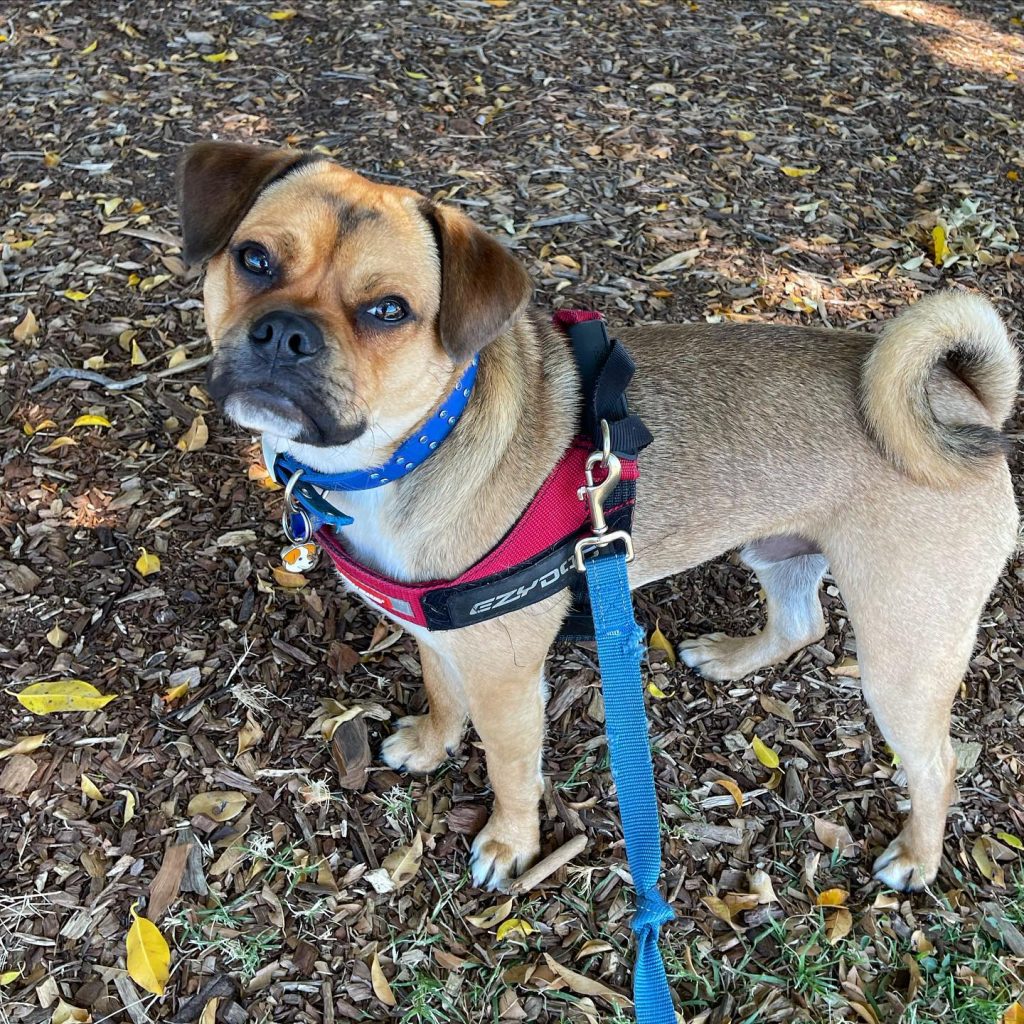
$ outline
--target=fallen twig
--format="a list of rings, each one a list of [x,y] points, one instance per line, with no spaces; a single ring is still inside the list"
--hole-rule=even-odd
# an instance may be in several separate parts
[[[52,368],[45,377],[28,388],[29,393],[39,393],[58,381],[66,379],[85,380],[113,391],[126,390],[146,382],[150,376],[161,379],[179,374],[206,365],[212,357],[210,353],[202,356],[184,360],[176,365],[150,374],[142,374],[120,381],[116,380],[96,371],[64,367]]]
[[[507,889],[509,894],[522,894],[537,886],[560,868],[574,859],[586,849],[589,839],[584,833],[577,835],[510,883]]]

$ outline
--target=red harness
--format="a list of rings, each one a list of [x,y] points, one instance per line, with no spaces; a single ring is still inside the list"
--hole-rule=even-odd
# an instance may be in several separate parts
[[[434,630],[459,628],[536,603],[573,584],[577,575],[572,558],[576,541],[591,530],[588,505],[579,496],[586,460],[594,448],[594,441],[580,433],[575,438],[514,525],[494,548],[454,579],[409,584],[386,577],[353,558],[331,527],[321,527],[316,539],[331,558],[340,575],[365,598],[398,619]],[[622,478],[604,512],[611,529],[630,528],[639,472],[636,458],[622,457]],[[555,316],[555,322],[569,333],[575,324],[601,318],[600,314],[583,311],[565,311]]]

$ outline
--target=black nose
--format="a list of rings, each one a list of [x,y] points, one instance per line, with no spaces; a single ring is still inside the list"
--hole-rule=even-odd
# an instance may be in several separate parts
[[[249,340],[256,352],[264,359],[271,362],[296,362],[301,359],[315,355],[323,349],[324,343],[322,332],[312,321],[292,313],[284,311],[274,311],[265,315],[252,326],[249,333]]]

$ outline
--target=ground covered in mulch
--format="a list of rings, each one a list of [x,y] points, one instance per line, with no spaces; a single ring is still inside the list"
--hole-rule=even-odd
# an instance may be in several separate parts
[[[200,280],[180,261],[171,176],[183,145],[210,136],[318,147],[363,172],[457,203],[515,248],[537,279],[539,303],[598,306],[615,322],[781,320],[874,329],[911,298],[952,284],[984,290],[1019,331],[1024,267],[1017,230],[1024,221],[1024,24],[1010,0],[817,2],[393,2],[164,4],[14,0],[0,13],[0,289],[0,453],[0,747],[42,733],[42,745],[0,759],[0,1021],[295,1021],[604,1021],[628,1018],[630,899],[602,732],[603,712],[591,649],[566,647],[552,657],[543,831],[546,853],[582,833],[589,845],[571,864],[502,910],[518,929],[476,916],[505,901],[467,884],[466,851],[488,803],[483,753],[471,738],[441,772],[416,781],[358,761],[362,728],[374,750],[396,716],[421,703],[413,641],[343,595],[323,568],[298,590],[279,585],[279,497],[260,484],[256,443],[219,417],[204,394]],[[906,790],[858,694],[855,642],[838,591],[827,581],[828,636],[787,664],[735,685],[712,686],[652,653],[654,755],[665,819],[667,888],[679,918],[664,934],[670,976],[685,1021],[997,1021],[1024,987],[1022,578],[1018,556],[993,595],[952,725],[963,767],[942,870],[931,892],[899,897],[870,880],[870,861],[895,833]],[[728,558],[640,593],[639,613],[673,642],[706,630],[752,631],[763,615],[752,576]],[[172,975],[164,998],[147,995],[125,974],[124,941],[135,902],[172,944]],[[98,711],[38,717],[11,696],[31,682],[83,678],[117,699]],[[89,368],[129,387],[66,379],[33,391],[53,367]],[[348,716],[341,745],[324,742],[323,720]],[[781,758],[778,770],[761,764],[750,745],[755,735]],[[161,566],[145,577],[136,566],[143,547]],[[1021,481],[1018,419],[1012,465]]]

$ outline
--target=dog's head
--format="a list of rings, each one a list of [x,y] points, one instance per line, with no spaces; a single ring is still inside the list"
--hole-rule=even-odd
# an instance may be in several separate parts
[[[297,456],[320,470],[341,468],[345,446],[372,431],[380,441],[398,440],[426,416],[460,367],[513,323],[528,301],[532,285],[524,269],[506,250],[457,210],[433,203],[409,189],[373,182],[319,155],[211,141],[188,149],[179,170],[180,206],[185,258],[190,264],[209,259],[204,296],[207,328],[215,350],[208,377],[210,393],[227,414],[244,426],[283,439]]]

